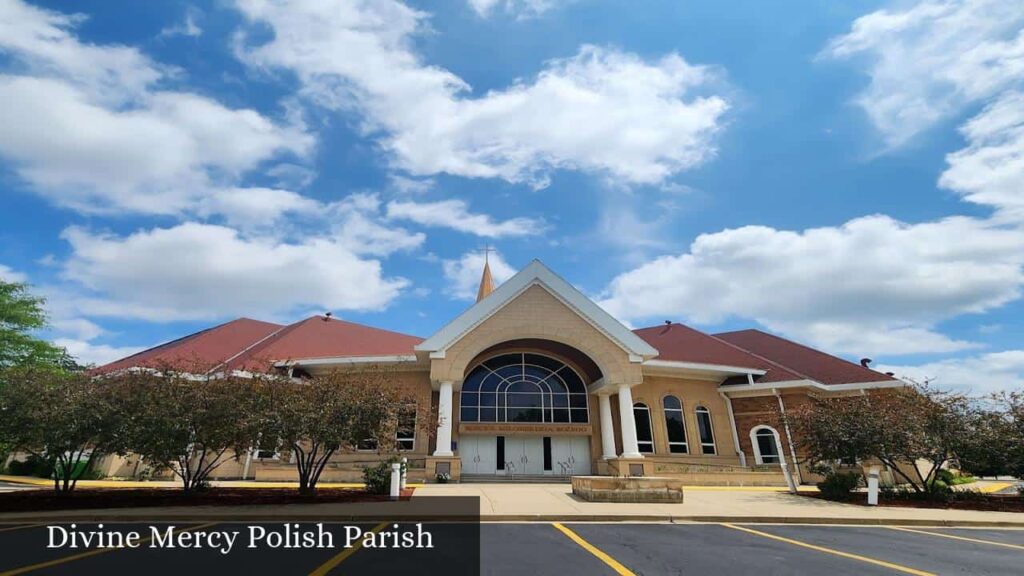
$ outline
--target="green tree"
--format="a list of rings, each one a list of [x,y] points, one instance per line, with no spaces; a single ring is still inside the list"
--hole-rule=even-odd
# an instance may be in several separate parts
[[[89,470],[95,458],[100,455],[121,450],[122,414],[118,398],[108,384],[79,373],[68,373],[37,366],[7,369],[6,374],[6,385],[0,388],[0,440],[7,443],[15,449],[35,456],[46,461],[53,470],[54,490],[69,494],[75,489],[78,479]]]
[[[1020,478],[1024,477],[1024,393],[1012,392],[993,395],[977,405],[970,415],[970,432],[963,435],[956,451],[958,460],[961,468],[979,476],[995,476],[1008,475]]]
[[[191,491],[206,486],[212,473],[225,462],[248,450],[257,434],[260,421],[258,411],[262,380],[255,378],[244,378],[231,375],[205,377],[201,379],[167,370],[125,372],[108,377],[106,381],[119,388],[118,397],[125,398],[126,422],[122,453],[136,453],[156,468],[170,470],[181,480],[184,491]]]
[[[0,369],[16,366],[35,364],[62,367],[73,367],[73,361],[67,355],[65,350],[50,343],[32,336],[32,332],[46,326],[46,316],[43,308],[44,300],[29,293],[27,285],[20,283],[5,282],[0,279]]]
[[[918,493],[929,494],[939,490],[938,471],[955,457],[957,448],[969,428],[971,403],[965,396],[936,390],[926,385],[916,385],[881,391],[867,395],[812,397],[811,401],[786,414],[799,452],[810,462],[816,464],[836,462],[842,459],[877,460],[888,466],[896,476]]]
[[[394,450],[396,432],[400,411],[414,405],[415,401],[403,394],[388,371],[375,367],[363,369],[340,370],[302,382],[288,381],[270,384],[274,387],[273,395],[265,395],[271,400],[263,434],[277,437],[291,453],[298,472],[300,493],[314,493],[321,476],[332,456],[339,451],[355,450],[360,442],[372,439],[378,451],[389,452]]]

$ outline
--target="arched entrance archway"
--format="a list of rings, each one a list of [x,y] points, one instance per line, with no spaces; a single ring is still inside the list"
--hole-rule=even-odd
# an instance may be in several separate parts
[[[468,477],[565,476],[590,473],[591,428],[590,424],[588,384],[601,377],[600,369],[585,354],[564,344],[542,340],[517,340],[496,345],[478,355],[467,368],[459,394],[460,448],[463,475]]]

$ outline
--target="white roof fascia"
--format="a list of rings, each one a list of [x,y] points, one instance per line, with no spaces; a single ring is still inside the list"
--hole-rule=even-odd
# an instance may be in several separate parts
[[[738,375],[744,374],[763,375],[768,371],[765,370],[733,366],[704,363],[675,361],[652,359],[643,363],[643,367],[671,369],[690,370],[716,372],[726,373]]]
[[[415,362],[418,358],[414,355],[382,355],[378,356],[361,356],[329,357],[302,359],[297,359],[275,362],[274,367],[305,366],[343,365],[373,363],[394,363]]]
[[[442,358],[445,351],[477,326],[486,320],[533,285],[541,286],[629,354],[631,362],[637,363],[657,355],[658,351],[538,260],[533,260],[529,265],[498,287],[488,296],[475,304],[429,338],[415,347],[417,351],[430,352],[431,358]]]
[[[838,392],[854,390],[897,388],[907,386],[903,381],[884,381],[828,385],[812,380],[795,380],[789,381],[740,385],[731,385],[719,386],[718,390],[724,392],[767,391],[778,389],[809,387],[824,391]]]

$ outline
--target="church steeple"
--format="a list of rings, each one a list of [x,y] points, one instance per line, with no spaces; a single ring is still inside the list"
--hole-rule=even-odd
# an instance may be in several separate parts
[[[486,246],[483,250],[485,254],[485,263],[479,287],[476,301],[479,302],[491,293],[494,289],[494,284],[492,274],[489,265],[489,252],[495,249]]]

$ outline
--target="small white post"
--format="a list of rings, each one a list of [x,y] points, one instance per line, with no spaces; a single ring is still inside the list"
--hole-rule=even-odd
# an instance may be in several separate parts
[[[401,457],[401,470],[400,489],[405,491],[407,484],[407,480],[408,462],[407,457]]]
[[[874,506],[878,505],[880,466],[870,466],[868,473],[868,505]]]
[[[798,492],[796,484],[787,462],[782,458],[780,456],[780,466],[783,473],[789,489],[790,493],[795,494]]]
[[[401,474],[401,463],[392,463],[392,469],[390,491],[390,498],[393,500],[397,500],[400,496]]]

